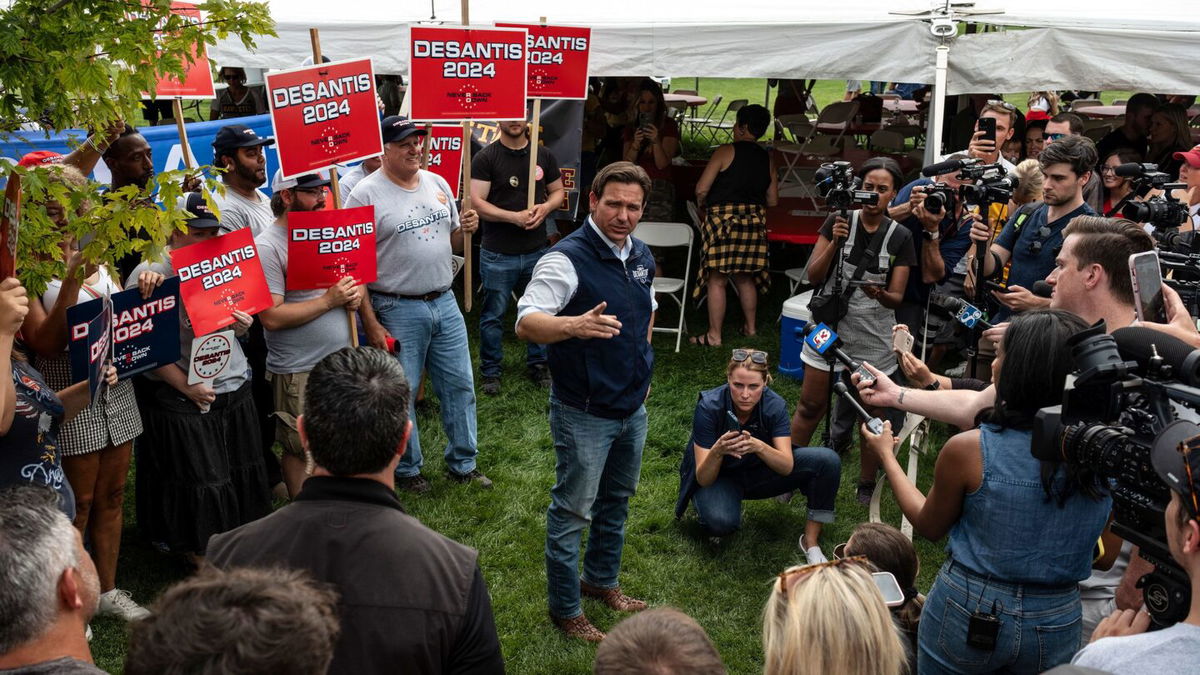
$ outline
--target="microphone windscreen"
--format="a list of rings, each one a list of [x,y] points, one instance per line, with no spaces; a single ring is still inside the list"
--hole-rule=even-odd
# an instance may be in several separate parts
[[[1139,163],[1123,163],[1114,168],[1115,175],[1125,177],[1137,177],[1143,175],[1143,165]]]
[[[1050,298],[1052,294],[1053,288],[1046,280],[1040,280],[1035,282],[1030,290],[1035,296],[1046,298]]]
[[[1113,331],[1112,335],[1122,356],[1133,359],[1143,372],[1152,357],[1156,354],[1172,367],[1175,377],[1187,384],[1195,386],[1200,382],[1200,352],[1186,342],[1158,330],[1141,326],[1130,326]]]
[[[943,174],[962,169],[964,165],[963,160],[948,160],[942,162],[933,164],[923,168],[921,172],[924,177],[932,177]]]

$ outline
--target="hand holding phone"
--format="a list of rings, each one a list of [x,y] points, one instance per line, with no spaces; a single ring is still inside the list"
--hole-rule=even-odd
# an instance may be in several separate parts
[[[1129,264],[1135,303],[1135,309],[1138,320],[1152,322],[1165,323],[1167,319],[1162,287],[1163,283],[1160,263],[1157,252],[1153,250],[1129,255]]]
[[[996,118],[992,117],[981,117],[978,121],[978,129],[984,133],[981,140],[991,142],[995,147],[997,134],[996,123]]]
[[[737,432],[741,432],[741,425],[736,415],[731,411],[727,410],[726,415],[727,431]]]
[[[907,328],[894,330],[893,337],[893,350],[902,353],[911,353],[915,339]]]

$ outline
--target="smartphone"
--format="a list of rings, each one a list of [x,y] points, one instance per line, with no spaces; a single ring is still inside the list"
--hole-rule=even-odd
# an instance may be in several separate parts
[[[638,114],[638,128],[648,128],[651,124],[651,117],[650,113],[640,112]]]
[[[906,329],[903,329],[893,332],[893,349],[898,352],[905,353],[911,353],[915,340],[910,331]]]
[[[983,117],[978,119],[978,129],[984,133],[982,139],[984,140],[991,141],[994,145],[996,142],[996,118],[992,117]]]
[[[1147,251],[1130,255],[1129,264],[1137,318],[1142,321],[1166,323],[1165,305],[1162,289],[1162,274],[1157,251]]]
[[[898,607],[904,603],[904,593],[893,574],[889,572],[874,572],[872,577],[884,600],[886,607]]]
[[[996,291],[1002,293],[1006,293],[1010,292],[1007,287],[997,283],[993,281],[984,281],[985,288],[989,290]]]
[[[727,431],[740,432],[741,430],[741,425],[736,416],[733,412],[727,410]]]

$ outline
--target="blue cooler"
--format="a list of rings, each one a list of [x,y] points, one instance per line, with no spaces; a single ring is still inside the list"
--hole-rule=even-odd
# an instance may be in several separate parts
[[[779,373],[803,380],[804,372],[804,366],[801,357],[803,342],[796,338],[796,329],[802,329],[809,322],[811,318],[808,306],[813,294],[811,290],[788,299],[784,302],[780,322],[781,330],[779,364]]]

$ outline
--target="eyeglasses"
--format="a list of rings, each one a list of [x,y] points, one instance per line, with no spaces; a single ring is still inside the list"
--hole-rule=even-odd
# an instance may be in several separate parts
[[[767,352],[755,350],[735,349],[732,352],[731,359],[735,362],[741,363],[745,361],[749,358],[753,363],[764,365],[767,363],[768,356]]]
[[[1055,141],[1059,140],[1068,136],[1070,134],[1062,133],[1050,133],[1045,135],[1048,141]]]
[[[1053,234],[1053,230],[1047,226],[1042,226],[1037,233],[1037,238],[1029,244],[1029,253],[1033,255],[1038,255],[1042,250],[1046,240]]]
[[[1180,443],[1179,450],[1183,458],[1189,493],[1191,500],[1191,517],[1200,521],[1200,498],[1197,494],[1195,482],[1189,456],[1192,451],[1200,447],[1200,436],[1195,436]]]
[[[1115,168],[1108,166],[1102,166],[1099,171],[1101,175],[1108,175],[1115,174]]]
[[[870,563],[864,555],[839,558],[816,564],[790,567],[779,574],[777,590],[787,599],[789,586],[794,584],[789,584],[790,579],[805,576],[819,569],[829,567],[836,567],[849,564],[867,567]]]

